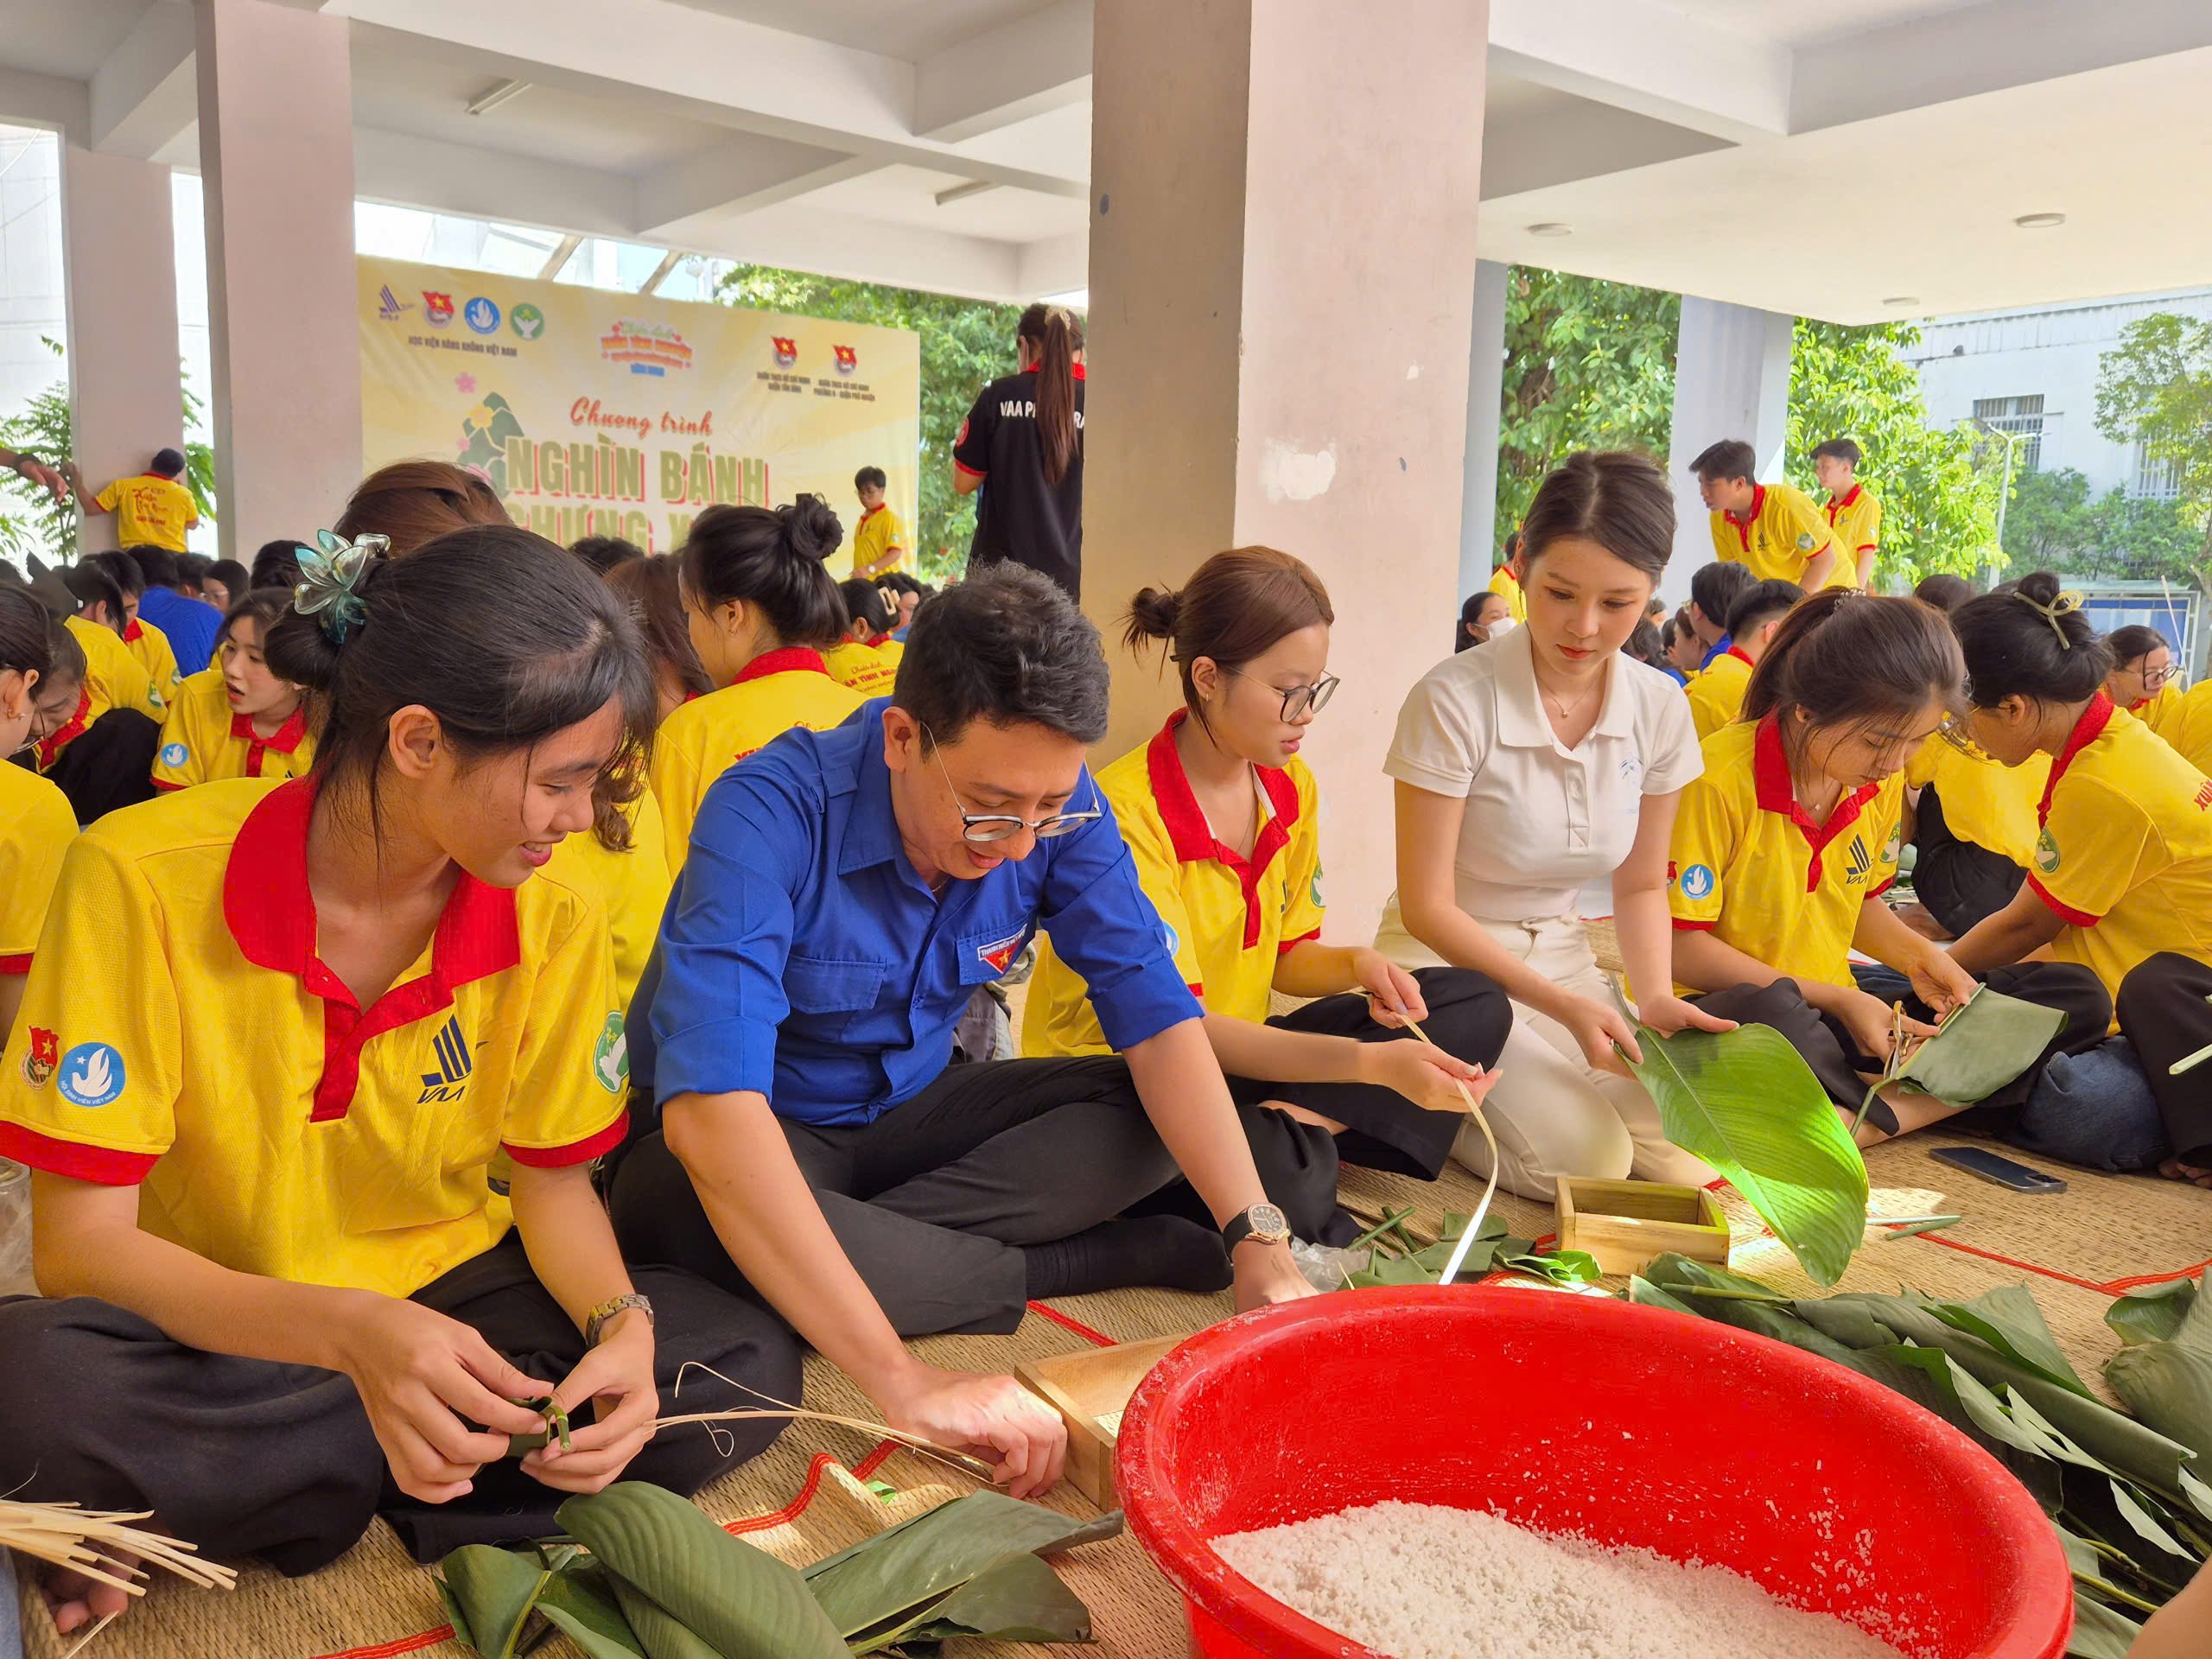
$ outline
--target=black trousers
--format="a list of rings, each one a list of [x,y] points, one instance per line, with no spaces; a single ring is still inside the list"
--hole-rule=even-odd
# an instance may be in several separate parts
[[[845,1253],[902,1337],[950,1332],[1012,1332],[1027,1303],[1024,1248],[1067,1238],[1125,1213],[1179,1178],[1178,1167],[1146,1116],[1124,1061],[1112,1057],[1015,1059],[951,1065],[922,1093],[868,1124],[823,1127],[779,1118],[787,1144]],[[682,1266],[736,1294],[760,1300],[721,1245],[683,1168],[656,1132],[630,1151],[615,1174],[611,1201],[618,1236],[629,1259]],[[1275,1111],[1250,1107],[1241,1111],[1265,1188],[1294,1223],[1333,1213],[1337,1164],[1332,1136]]]
[[[2212,1166],[2212,1059],[2177,1077],[2171,1075],[2171,1065],[2212,1042],[2212,966],[2177,953],[2162,952],[2148,957],[2124,977],[2115,1001],[2121,1030],[2136,1049],[2177,1158],[2194,1167]]]
[[[1807,1004],[1794,982],[1783,978],[1762,988],[1745,984],[1690,999],[1709,1012],[1743,1023],[1771,1026],[1790,1041],[1837,1104],[1855,1113],[1867,1091],[1860,1073],[1882,1071],[1883,1062],[1863,1052],[1841,1022]],[[2015,1080],[1985,1099],[1975,1110],[2001,1116],[2015,1111],[2027,1101],[2052,1057],[2092,1049],[2105,1039],[2111,1021],[2111,1000],[2092,970],[2075,964],[2036,962],[2000,967],[1976,977],[2001,994],[2063,1011],[2068,1018],[2036,1061]],[[1909,1017],[1930,1021],[1934,1011],[1908,992],[1903,998]],[[1878,1100],[1870,1109],[1870,1121],[1893,1131],[1896,1120]]]
[[[2024,868],[1997,852],[1955,836],[1947,824],[1937,793],[1932,785],[1923,789],[1916,811],[1915,842],[1917,852],[1912,879],[1913,893],[1948,932],[1956,938],[2011,902],[2026,876]]]
[[[143,710],[118,709],[105,714],[64,749],[46,777],[65,793],[80,824],[87,825],[110,811],[153,798],[151,768],[160,744],[161,726]]]
[[[557,1532],[554,1511],[566,1496],[524,1474],[516,1460],[485,1466],[467,1496],[445,1505],[425,1505],[397,1491],[351,1379],[334,1371],[196,1351],[175,1343],[143,1319],[93,1298],[0,1300],[1,1489],[25,1501],[74,1501],[93,1509],[152,1511],[157,1522],[217,1558],[257,1555],[289,1575],[311,1571],[338,1557],[383,1513],[417,1560],[432,1561],[463,1543],[519,1541]],[[696,1373],[677,1408],[672,1389],[683,1361],[698,1360],[751,1387],[797,1404],[801,1384],[798,1348],[779,1324],[689,1274],[646,1268],[633,1277],[653,1305],[663,1414],[759,1403]],[[583,1338],[532,1273],[518,1235],[442,1276],[412,1299],[472,1326],[527,1375],[556,1383],[583,1357]],[[747,1420],[729,1424],[725,1452],[701,1425],[664,1431],[647,1443],[623,1475],[689,1494],[767,1447],[783,1425]]]

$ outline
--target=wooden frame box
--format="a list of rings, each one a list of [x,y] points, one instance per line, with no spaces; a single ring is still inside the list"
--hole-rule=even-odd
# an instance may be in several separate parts
[[[1018,1379],[1061,1414],[1070,1432],[1065,1477],[1103,1510],[1119,1507],[1113,1470],[1118,1420],[1146,1375],[1187,1338],[1174,1336],[1142,1342],[1088,1350],[1016,1365]]]
[[[1658,1255],[1672,1252],[1725,1268],[1729,1259],[1730,1234],[1726,1222],[1712,1192],[1696,1187],[1630,1180],[1563,1178],[1558,1182],[1555,1203],[1558,1249],[1581,1249],[1594,1257],[1605,1274],[1638,1274]]]

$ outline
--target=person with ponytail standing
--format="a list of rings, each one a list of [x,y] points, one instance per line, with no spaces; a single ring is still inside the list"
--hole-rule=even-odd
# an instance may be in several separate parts
[[[139,1512],[218,1559],[253,1554],[292,1574],[328,1563],[384,1513],[417,1558],[551,1533],[562,1498],[629,1478],[690,1493],[769,1444],[774,1427],[654,1436],[687,1360],[784,1399],[801,1386],[796,1346],[775,1321],[687,1274],[626,1268],[589,1166],[626,1133],[626,1051],[598,904],[547,869],[556,845],[592,828],[594,780],[622,764],[651,728],[653,689],[629,617],[566,550],[512,526],[470,529],[398,558],[315,557],[266,648],[273,672],[312,691],[326,715],[309,777],[216,781],[112,815],[70,844],[0,1079],[0,1154],[32,1166],[37,1297],[0,1300],[0,1491]],[[58,1577],[45,1586],[63,1632],[123,1605],[95,1587]],[[513,1459],[508,1437],[543,1430],[543,1395],[572,1414],[573,1434]]]
[[[1788,615],[1751,675],[1739,719],[1704,741],[1705,773],[1687,790],[1672,835],[1669,887],[1677,988],[1708,1013],[1777,1029],[1799,1052],[1847,1122],[1856,1118],[1868,1087],[1886,1071],[1897,1041],[1934,1035],[1937,1023],[1974,995],[1979,977],[2003,994],[2063,1010],[2069,1017],[2034,1064],[1980,1104],[2002,1125],[2033,1114],[2030,1101],[2054,1057],[2096,1046],[2109,1020],[2109,999],[2091,972],[2063,963],[1996,966],[1980,976],[1899,920],[1882,898],[1895,880],[1902,837],[1904,766],[1923,744],[1948,728],[1965,677],[1958,643],[1942,613],[1914,599],[1870,597],[1832,587],[1803,600]],[[1863,1145],[1937,1122],[1961,1107],[1892,1083],[1876,1096],[1858,1133]],[[1853,949],[1898,971],[1910,984],[1902,1021],[1892,1005],[1857,987],[1849,963]]]
[[[1018,371],[985,386],[962,425],[952,452],[955,489],[961,494],[982,492],[968,566],[972,575],[1001,562],[1026,565],[1054,581],[1072,597],[1080,599],[1084,398],[1084,334],[1072,313],[1061,307],[1035,302],[1024,310],[1017,326]]]
[[[825,731],[838,726],[862,705],[863,693],[832,677],[824,653],[846,639],[846,604],[824,563],[842,543],[842,529],[835,512],[817,496],[803,495],[786,507],[715,505],[700,513],[677,557],[692,645],[709,681],[717,689],[674,711],[655,738],[650,779],[663,823],[666,864],[673,877],[688,857],[692,829],[709,790],[727,769],[787,730]]]
[[[1512,1020],[1506,994],[1483,975],[1446,966],[1406,971],[1373,947],[1325,944],[1319,789],[1298,749],[1338,683],[1326,671],[1332,607],[1319,579],[1299,559],[1269,548],[1249,546],[1213,556],[1179,590],[1142,589],[1132,601],[1124,640],[1133,651],[1164,640],[1181,677],[1185,700],[1154,737],[1099,772],[1096,779],[1183,976],[1205,1008],[1205,1031],[1228,1079],[1262,1179],[1300,1237],[1343,1243],[1358,1230],[1341,1224],[1335,1193],[1338,1159],[1433,1180],[1442,1169],[1465,1116],[1460,1084],[1481,1099]],[[1040,950],[1022,1024],[1023,1053],[1033,1056],[1110,1053],[1084,982],[1046,939]],[[1313,999],[1294,1014],[1270,1019],[1270,995]],[[1421,1022],[1442,1053],[1403,1033],[1408,1018]]]
[[[288,779],[306,775],[315,755],[302,688],[276,677],[267,666],[265,650],[270,632],[290,607],[291,595],[281,590],[264,589],[245,595],[225,613],[217,639],[216,665],[186,678],[166,720],[151,776],[156,790],[172,791],[217,779],[238,777]]]
[[[2121,1038],[2093,1058],[2120,1065],[2120,1074],[2079,1092],[2086,1108],[2075,1122],[2050,1128],[2053,1154],[2113,1167],[2159,1167],[2167,1176],[2212,1185],[2212,1060],[2183,1064],[2212,1043],[2212,780],[2110,696],[2111,652],[2055,575],[2041,571],[1963,606],[1953,617],[1966,661],[1973,740],[1997,761],[2016,768],[2048,756],[2050,772],[2038,809],[2039,832],[2024,885],[2011,901],[1949,947],[1955,962],[1978,972],[2047,948],[2059,963],[2094,974],[2115,1004]],[[2139,1071],[2157,1110],[2147,1127],[2126,1122],[2120,1104]]]
[[[4,762],[32,743],[40,728],[41,689],[54,677],[59,625],[26,589],[11,587],[0,589],[0,1042],[12,1028],[65,849],[78,830],[74,814],[60,789],[33,770]]]

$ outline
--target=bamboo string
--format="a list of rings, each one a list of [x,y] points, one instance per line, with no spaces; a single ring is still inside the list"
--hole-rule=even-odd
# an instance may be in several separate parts
[[[743,1408],[661,1417],[653,1425],[655,1430],[695,1423],[708,1426],[710,1435],[717,1433],[713,1425],[734,1421],[801,1420],[832,1423],[889,1440],[990,1484],[995,1484],[993,1466],[968,1454],[875,1421],[809,1410],[782,1401],[726,1376],[702,1362],[686,1361],[680,1368],[674,1393],[678,1396],[690,1370],[696,1369],[742,1392],[769,1402],[770,1408]]]
[[[88,1628],[81,1637],[65,1651],[61,1659],[73,1659],[96,1638],[118,1615],[111,1613],[104,1616]]]
[[[1490,1171],[1480,1201],[1459,1237],[1438,1282],[1442,1286],[1452,1283],[1481,1230],[1497,1186],[1500,1156],[1497,1142],[1479,1103],[1463,1081],[1454,1077],[1453,1081],[1470,1115],[1483,1133],[1490,1154]],[[1441,1053],[1445,1052],[1429,1038],[1418,1021],[1400,1008],[1391,1010],[1422,1043]]]

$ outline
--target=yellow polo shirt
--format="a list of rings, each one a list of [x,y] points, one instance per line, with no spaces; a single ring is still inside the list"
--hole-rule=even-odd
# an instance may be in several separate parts
[[[1323,916],[1318,792],[1310,768],[1294,756],[1286,768],[1255,768],[1253,780],[1261,813],[1258,832],[1249,859],[1217,840],[1194,797],[1172,735],[1188,712],[1179,709],[1151,742],[1122,756],[1096,775],[1098,790],[1109,803],[1146,893],[1158,911],[1179,970],[1209,1012],[1255,1021],[1268,1019],[1275,968],[1282,953],[1319,935]],[[1084,980],[1060,959],[1044,937],[1021,1024],[1025,1055],[1104,1054],[1111,1052],[1091,1007]]]
[[[211,668],[185,678],[167,714],[151,775],[156,789],[167,791],[232,778],[269,778],[283,780],[304,776],[311,767],[315,747],[302,703],[274,733],[265,737],[256,733],[251,717],[232,711],[221,669]]]
[[[1751,512],[1740,519],[1732,512],[1716,511],[1710,514],[1710,527],[1718,560],[1744,564],[1760,580],[1783,580],[1802,584],[1809,559],[1834,543],[1839,554],[1827,586],[1856,587],[1855,563],[1831,528],[1825,515],[1803,492],[1786,484],[1755,485]]]
[[[0,763],[0,976],[29,974],[65,851],[79,830],[74,814],[62,791],[42,776],[18,766]]]
[[[133,618],[120,638],[124,647],[144,668],[149,683],[144,708],[157,720],[164,718],[168,704],[181,687],[181,678],[174,651],[163,632],[154,625]]]
[[[1734,722],[1740,714],[1754,665],[1749,657],[1732,645],[1690,680],[1686,690],[1696,735],[1700,741],[1725,726]]]
[[[1856,483],[1840,499],[1831,498],[1823,507],[1826,519],[1841,545],[1838,562],[1850,563],[1853,576],[1848,583],[1832,582],[1828,585],[1857,586],[1856,569],[1859,556],[1872,551],[1878,556],[1882,510],[1879,500],[1861,484]]]
[[[906,552],[909,543],[906,528],[895,512],[886,505],[863,513],[853,532],[851,575],[875,580],[906,569]],[[870,574],[869,566],[895,550],[899,556]]]
[[[1866,899],[1886,890],[1895,880],[1901,841],[1902,773],[1843,796],[1825,823],[1814,823],[1796,799],[1778,724],[1770,717],[1726,726],[1702,744],[1705,770],[1683,790],[1673,833],[1669,881],[1670,911],[1677,931],[1706,931],[1783,974],[1845,987],[1853,984],[1847,957]],[[1678,995],[1694,995],[1694,988],[1677,984]]]
[[[2127,712],[2154,733],[2171,742],[2173,730],[2179,722],[2185,694],[2170,680],[2155,695],[2126,706]]]
[[[95,706],[94,720],[111,708],[137,709],[160,719],[165,712],[164,702],[155,701],[150,676],[144,664],[111,628],[73,616],[64,624],[85,652],[87,661],[87,687]]]
[[[823,653],[804,648],[785,648],[757,658],[727,687],[683,704],[664,721],[655,737],[649,778],[663,823],[667,866],[671,876],[681,872],[688,854],[690,830],[709,789],[728,767],[789,729],[829,730],[841,724],[867,700],[860,691],[831,677]]]
[[[605,923],[596,906],[566,884],[540,873],[517,889],[493,888],[461,874],[430,941],[389,991],[365,1009],[319,956],[305,850],[315,783],[238,779],[212,784],[112,812],[71,843],[0,1077],[0,1154],[73,1179],[139,1189],[139,1225],[233,1270],[404,1297],[499,1243],[512,1222],[509,1205],[486,1181],[495,1154],[533,1166],[571,1166],[608,1151],[626,1131],[626,1046],[609,984]]]
[[[2167,741],[2198,770],[2212,773],[2212,677],[2185,692],[2164,735]]]
[[[2127,972],[2151,955],[2169,950],[2212,964],[2212,781],[2101,691],[2091,702],[2053,765],[2040,811],[2042,829],[2026,879],[2037,895],[2067,924],[2050,946],[2057,959],[2086,964],[2114,994]]]
[[[896,662],[870,644],[849,639],[821,652],[827,671],[832,678],[858,692],[863,700],[889,694],[895,685]]]
[[[1954,837],[1992,851],[2025,868],[2033,856],[2038,831],[2037,806],[2050,774],[2050,757],[2037,752],[2019,766],[2009,768],[1978,749],[1961,749],[1938,734],[1927,739],[1907,764],[1904,778],[1908,787],[1916,789],[1934,785],[1946,827]]]
[[[186,531],[199,521],[196,504],[188,488],[177,480],[151,474],[114,480],[95,497],[98,506],[118,515],[118,542],[121,548],[149,543],[181,554],[187,550]]]
[[[1507,566],[1500,566],[1495,569],[1487,585],[1488,591],[1499,594],[1507,601],[1510,616],[1516,624],[1525,623],[1527,616],[1525,593],[1522,584]]]
[[[557,843],[545,870],[594,899],[605,914],[608,930],[617,1007],[626,1012],[651,955],[672,885],[663,816],[650,787],[621,809],[631,831],[631,845],[621,852],[608,849],[593,831],[569,835]]]

